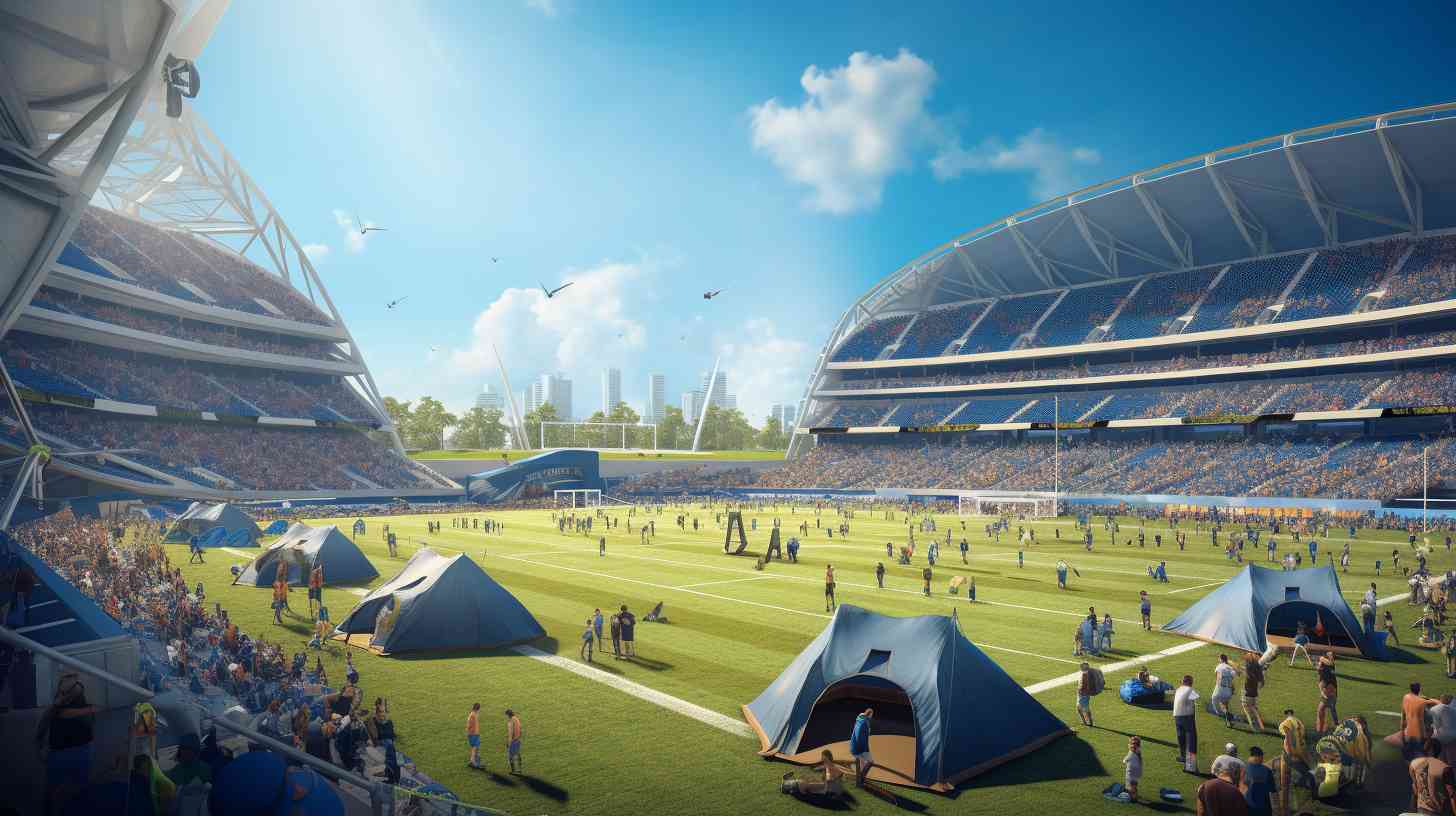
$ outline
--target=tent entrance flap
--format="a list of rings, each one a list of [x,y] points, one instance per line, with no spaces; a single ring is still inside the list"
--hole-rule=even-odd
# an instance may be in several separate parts
[[[916,729],[913,709],[906,693],[894,683],[879,677],[861,675],[839,681],[827,687],[814,704],[797,744],[797,752],[790,761],[818,762],[820,751],[828,749],[839,759],[849,758],[848,740],[858,715],[868,708],[873,709],[871,750],[877,763],[895,776],[888,781],[913,784],[916,774]]]

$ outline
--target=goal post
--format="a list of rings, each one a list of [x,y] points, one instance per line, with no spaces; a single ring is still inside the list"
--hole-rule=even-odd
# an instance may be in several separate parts
[[[1052,492],[1024,491],[994,492],[973,491],[960,493],[958,497],[958,513],[963,516],[970,515],[982,516],[1023,515],[1029,518],[1054,518],[1057,514],[1058,494]]]
[[[602,450],[658,450],[657,424],[643,423],[582,422],[548,421],[540,423],[539,443],[542,450],[562,448],[582,448]]]
[[[575,509],[580,507],[591,508],[600,507],[602,503],[602,491],[598,489],[563,489],[554,491],[555,507],[566,509]]]

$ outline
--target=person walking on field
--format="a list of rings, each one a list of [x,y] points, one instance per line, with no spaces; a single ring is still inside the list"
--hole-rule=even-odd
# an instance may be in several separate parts
[[[479,715],[480,703],[476,702],[467,716],[466,725],[466,733],[469,750],[467,763],[469,767],[476,769],[482,769],[479,757],[480,736],[479,727]]]
[[[1197,773],[1196,753],[1198,741],[1195,715],[1196,711],[1195,702],[1201,697],[1193,687],[1193,676],[1184,674],[1182,683],[1175,692],[1172,712],[1174,721],[1180,763],[1184,765],[1185,772]]]
[[[1089,727],[1093,727],[1093,720],[1090,708],[1090,698],[1092,694],[1092,680],[1090,666],[1087,662],[1081,662],[1080,667],[1080,676],[1077,691],[1076,707],[1080,718],[1083,724]]]
[[[835,597],[835,581],[834,570],[831,564],[826,564],[825,583],[825,594],[826,612],[833,611],[837,605]]]
[[[1234,680],[1239,671],[1231,665],[1226,654],[1220,654],[1218,663],[1215,667],[1215,688],[1211,697],[1211,701],[1216,712],[1224,717],[1228,727],[1232,728],[1234,723],[1231,708],[1229,704],[1234,692]]]
[[[1151,631],[1150,614],[1151,616],[1151,602],[1147,592],[1144,590],[1139,593],[1140,600],[1139,605],[1142,625],[1145,630]]]
[[[592,647],[594,638],[593,633],[593,621],[590,617],[586,620],[584,630],[581,637],[580,657],[586,662],[592,662]]]
[[[1244,691],[1242,699],[1242,709],[1252,729],[1256,724],[1259,731],[1263,731],[1265,727],[1261,712],[1258,707],[1258,695],[1265,678],[1263,665],[1258,656],[1250,652],[1245,655],[1243,670],[1244,680]]]
[[[506,718],[506,742],[509,770],[511,774],[516,775],[520,773],[523,766],[523,760],[521,754],[523,732],[520,717],[511,709],[506,709],[504,713]]]
[[[593,630],[595,641],[595,647],[599,653],[603,649],[603,633],[604,619],[600,608],[595,608],[590,622]]]
[[[635,626],[636,620],[635,615],[628,610],[627,605],[623,604],[619,613],[622,645],[624,657],[635,657]]]
[[[613,614],[610,619],[610,635],[614,659],[621,659],[621,620],[619,614]]]

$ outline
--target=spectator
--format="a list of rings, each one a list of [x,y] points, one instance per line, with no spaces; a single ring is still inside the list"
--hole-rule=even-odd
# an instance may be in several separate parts
[[[626,604],[622,604],[619,615],[623,655],[627,658],[635,657],[635,650],[634,635],[636,620],[634,614],[629,611]]]
[[[1130,802],[1138,802],[1138,787],[1143,771],[1141,752],[1141,741],[1139,736],[1130,736],[1128,751],[1123,761],[1124,771],[1124,788],[1128,793]]]
[[[1184,674],[1182,683],[1175,692],[1172,712],[1174,721],[1178,752],[1178,761],[1188,773],[1197,773],[1196,753],[1198,740],[1195,715],[1196,711],[1195,702],[1200,696],[1193,687],[1193,676]]]
[[[1403,739],[1403,754],[1408,761],[1418,755],[1425,743],[1431,736],[1426,717],[1426,709],[1438,702],[1422,695],[1420,682],[1410,683],[1410,690],[1401,700],[1401,731]]]
[[[467,763],[468,767],[479,769],[483,767],[480,762],[479,753],[480,742],[479,717],[480,703],[475,702],[467,716],[465,729],[469,748]]]
[[[1198,786],[1196,793],[1196,813],[1200,816],[1246,816],[1248,812],[1248,805],[1238,786],[1237,769],[1227,765],[1218,771],[1213,778],[1205,781]]]
[[[520,717],[511,709],[505,709],[506,723],[506,739],[509,769],[511,774],[518,774],[523,766],[523,760],[521,754],[523,732]]]
[[[1435,739],[1429,739],[1423,747],[1424,755],[1410,760],[1409,771],[1412,782],[1412,805],[1420,816],[1448,816],[1453,813],[1453,803],[1456,799],[1456,781],[1452,767],[1437,757],[1441,746]]]
[[[38,745],[44,747],[46,766],[46,803],[48,812],[59,813],[66,802],[89,783],[91,766],[94,719],[99,709],[87,702],[85,688],[76,674],[68,673],[60,677],[52,705],[41,715],[36,737]]]
[[[1278,787],[1272,771],[1264,763],[1264,751],[1258,746],[1252,746],[1249,750],[1248,758],[1243,771],[1243,779],[1240,787],[1244,794],[1249,816],[1271,816],[1274,812],[1274,798],[1278,791]]]
[[[872,726],[872,721],[874,713],[873,708],[867,708],[857,716],[849,741],[849,750],[855,762],[856,778],[856,787],[863,787],[869,771],[874,764],[870,746]]]

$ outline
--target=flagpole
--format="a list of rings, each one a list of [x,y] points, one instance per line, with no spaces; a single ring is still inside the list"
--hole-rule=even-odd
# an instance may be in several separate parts
[[[1054,395],[1054,503],[1059,495],[1059,395]]]
[[[1429,445],[1423,449],[1423,533],[1429,533],[1428,518],[1428,495],[1429,473],[1428,459]]]

